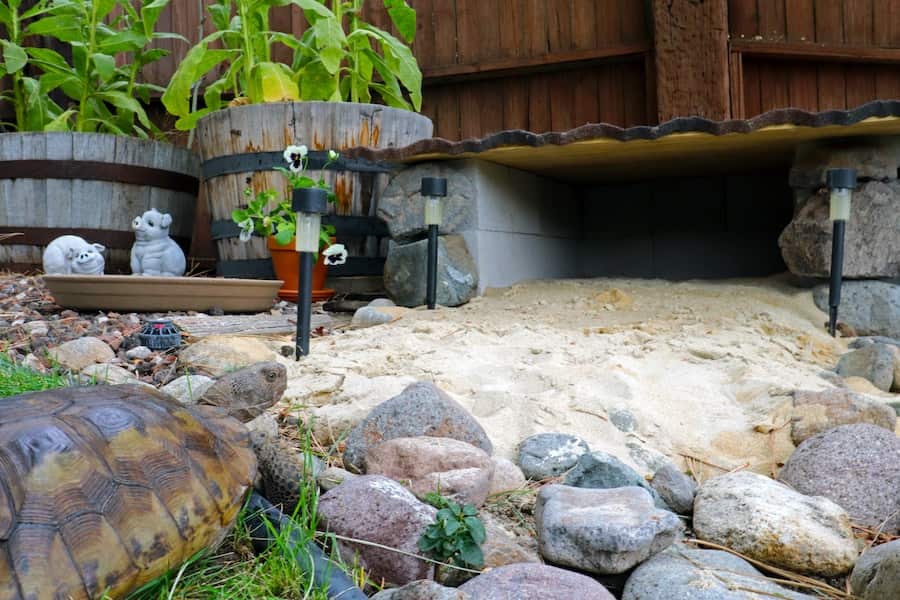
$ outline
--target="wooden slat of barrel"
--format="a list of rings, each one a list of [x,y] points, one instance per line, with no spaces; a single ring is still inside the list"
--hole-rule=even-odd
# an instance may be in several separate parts
[[[215,113],[201,120],[197,130],[203,161],[222,156],[258,152],[280,152],[289,144],[304,144],[311,150],[340,150],[361,145],[376,147],[401,146],[432,136],[432,123],[421,115],[379,106],[347,103],[304,102],[300,103],[276,103],[235,107]],[[249,179],[254,194],[266,189],[276,189],[281,196],[287,196],[289,189],[283,175],[277,172],[257,172],[220,175],[204,182],[212,220],[230,220],[232,210],[247,203],[243,193]],[[370,216],[375,214],[378,197],[386,184],[387,176],[371,173],[327,171],[322,175],[335,191],[339,204],[329,212],[345,215]],[[264,241],[256,238],[245,244],[232,238],[216,241],[220,261],[266,259],[269,255]],[[377,254],[379,250],[375,242],[370,239],[367,249],[364,241],[353,241],[349,246],[351,254]],[[311,176],[317,177],[321,174],[316,170]]]
[[[192,193],[151,186],[96,180],[52,178],[42,179],[23,177],[0,172],[0,227],[36,231],[58,230],[61,236],[73,229],[97,230],[101,232],[119,232],[117,247],[109,247],[106,256],[108,271],[128,271],[130,251],[130,225],[134,217],[153,207],[173,215],[172,236],[188,240],[192,232],[196,196]],[[161,169],[199,177],[199,159],[191,153],[166,144],[134,138],[102,134],[54,132],[50,133],[0,134],[0,160],[9,161],[33,159],[92,161]],[[23,267],[40,266],[43,246],[35,244],[7,244],[0,244],[0,265]]]

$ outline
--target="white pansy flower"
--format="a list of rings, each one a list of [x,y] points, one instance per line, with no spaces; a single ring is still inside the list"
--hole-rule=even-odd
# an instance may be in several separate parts
[[[329,150],[328,155],[328,157],[330,161],[334,161],[338,159],[339,155],[335,150]]]
[[[303,167],[303,160],[308,154],[308,148],[304,145],[291,145],[286,148],[283,155],[286,162],[288,162],[291,171],[297,173],[301,171]]]
[[[345,264],[348,256],[348,252],[343,244],[333,244],[326,249],[323,253],[325,265],[341,265]]]
[[[240,233],[239,238],[241,242],[247,242],[251,239],[254,229],[253,220],[249,218],[237,224],[241,229]]]

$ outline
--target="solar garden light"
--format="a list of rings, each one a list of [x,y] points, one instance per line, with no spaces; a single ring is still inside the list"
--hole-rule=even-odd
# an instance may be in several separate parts
[[[850,217],[852,194],[857,185],[856,173],[854,169],[841,168],[827,170],[827,183],[830,193],[830,218],[833,222],[833,241],[832,246],[829,300],[829,331],[833,338],[836,333],[837,316],[841,295],[844,243],[846,224]]]
[[[434,309],[436,304],[437,270],[438,244],[438,231],[443,218],[442,198],[447,196],[447,178],[423,177],[421,181],[421,195],[426,198],[424,223],[428,226],[428,256],[426,302],[429,309]]]
[[[327,212],[327,191],[317,188],[299,188],[292,191],[292,209],[296,214],[296,251],[300,253],[297,330],[295,360],[309,354],[309,348],[312,304],[312,277],[316,254],[319,250],[321,223],[321,215]]]

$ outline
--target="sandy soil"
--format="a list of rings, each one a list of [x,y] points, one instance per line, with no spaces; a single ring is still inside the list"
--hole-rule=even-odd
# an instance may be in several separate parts
[[[538,432],[563,431],[583,437],[594,450],[606,450],[649,474],[664,456],[695,470],[700,478],[744,465],[761,472],[774,471],[793,449],[789,439],[789,396],[792,389],[822,389],[834,385],[821,374],[832,367],[847,345],[829,337],[822,326],[827,317],[813,305],[810,290],[791,286],[783,277],[760,280],[673,283],[661,281],[606,279],[534,282],[494,291],[459,309],[415,310],[391,324],[346,332],[313,341],[311,357],[290,366],[290,384],[285,398],[305,416],[313,415],[320,437],[336,437],[364,417],[370,408],[387,399],[415,380],[431,380],[459,401],[482,423],[500,455],[512,458],[521,439]]]

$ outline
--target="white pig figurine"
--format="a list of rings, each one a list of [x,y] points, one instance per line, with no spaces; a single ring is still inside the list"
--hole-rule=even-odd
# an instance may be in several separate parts
[[[154,208],[135,218],[132,224],[136,240],[131,252],[131,267],[133,274],[148,276],[183,276],[186,268],[186,259],[182,250],[178,245],[169,235],[169,228],[172,222],[170,214],[162,214]]]
[[[85,275],[103,275],[105,266],[105,261],[102,253],[106,250],[102,244],[91,244],[79,236],[69,235],[64,235],[53,240],[43,252],[43,269],[46,274],[55,275],[68,275],[72,274]]]

